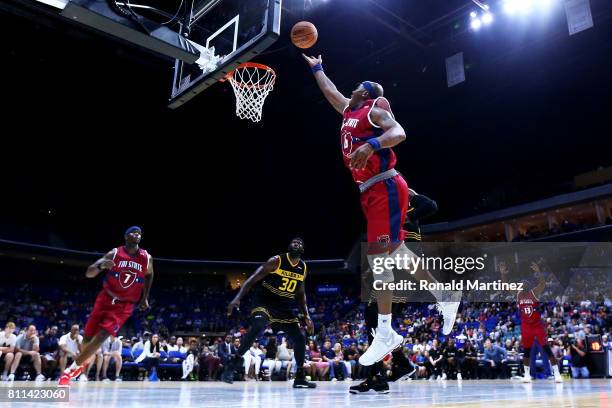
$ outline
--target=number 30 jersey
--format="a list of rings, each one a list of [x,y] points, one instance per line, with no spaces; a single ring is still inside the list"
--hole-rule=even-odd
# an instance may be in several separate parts
[[[295,296],[304,284],[307,272],[307,265],[301,260],[296,264],[292,264],[288,253],[285,254],[279,255],[280,261],[279,265],[276,270],[264,277],[259,286],[258,295],[258,301],[266,303],[271,303],[285,305],[292,308],[295,304]]]

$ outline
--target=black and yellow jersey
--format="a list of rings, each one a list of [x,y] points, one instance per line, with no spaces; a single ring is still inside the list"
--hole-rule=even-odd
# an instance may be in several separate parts
[[[305,279],[307,275],[307,265],[301,260],[294,264],[291,261],[288,253],[279,255],[280,261],[279,265],[276,270],[268,274],[260,281],[258,291],[258,297],[260,301],[271,301],[276,303],[291,304],[295,304],[294,300],[297,292],[303,287]]]

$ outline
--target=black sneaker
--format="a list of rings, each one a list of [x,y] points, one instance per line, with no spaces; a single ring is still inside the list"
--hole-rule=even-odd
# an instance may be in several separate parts
[[[308,381],[304,378],[295,378],[293,384],[293,388],[316,388],[316,384],[314,382],[310,382]]]
[[[227,365],[223,373],[221,378],[223,382],[225,382],[229,384],[233,384],[234,374],[237,369],[243,364],[243,358],[239,356],[236,356],[230,360]]]
[[[389,387],[388,382],[381,377],[378,376],[373,379],[367,379],[358,385],[349,388],[349,392],[352,394],[359,394],[369,392],[371,389],[380,394],[385,394],[389,393]]]
[[[221,377],[222,381],[229,384],[233,384],[234,371],[230,363],[225,369],[223,372]]]
[[[231,384],[233,384],[234,372],[234,370],[232,362],[230,361],[225,368],[221,376],[221,380],[226,383]]]

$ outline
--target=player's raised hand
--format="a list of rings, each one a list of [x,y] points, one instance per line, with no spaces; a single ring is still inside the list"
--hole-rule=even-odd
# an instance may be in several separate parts
[[[311,68],[318,64],[322,64],[322,58],[320,54],[318,57],[310,56],[310,57],[304,54],[302,54],[304,58],[310,67]]]
[[[358,170],[362,170],[366,165],[368,160],[374,152],[374,150],[370,144],[366,143],[361,146],[349,155],[350,162],[349,163],[350,168]]]

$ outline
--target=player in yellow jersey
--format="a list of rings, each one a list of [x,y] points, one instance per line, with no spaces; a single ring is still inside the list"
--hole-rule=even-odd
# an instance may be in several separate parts
[[[241,299],[255,286],[255,293],[254,307],[251,312],[251,322],[248,330],[241,340],[241,345],[236,354],[226,368],[223,374],[223,381],[231,383],[236,369],[241,366],[242,357],[270,323],[275,332],[282,330],[293,343],[297,370],[293,388],[315,388],[316,384],[306,381],[303,368],[305,353],[305,338],[300,329],[298,317],[293,313],[293,308],[297,307],[303,315],[307,330],[310,334],[314,334],[314,326],[309,315],[305,292],[305,281],[307,274],[307,265],[301,258],[304,251],[304,241],[300,238],[294,238],[291,242],[287,253],[272,257],[255,271],[246,281],[228,307],[228,315],[231,315],[234,309],[239,307]]]

